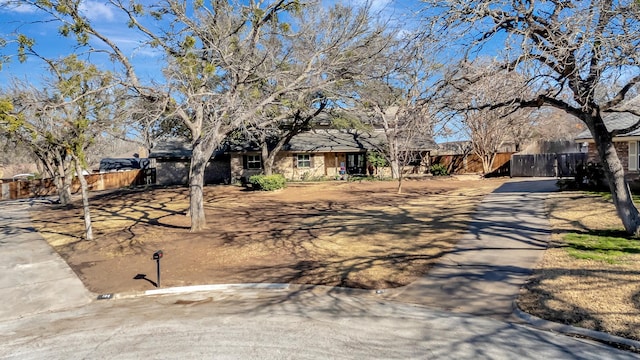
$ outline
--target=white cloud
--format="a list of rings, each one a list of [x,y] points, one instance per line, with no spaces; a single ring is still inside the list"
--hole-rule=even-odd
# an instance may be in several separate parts
[[[101,32],[117,45],[127,56],[134,57],[160,57],[163,53],[161,50],[152,48],[145,44],[145,38],[135,31],[126,27],[113,27],[109,29],[97,29]],[[99,40],[95,39],[91,39],[91,44],[98,49],[107,49],[106,45]]]
[[[357,6],[362,6],[369,5],[372,12],[378,12],[383,10],[387,10],[392,6],[390,6],[392,2],[391,0],[352,0],[352,3]]]
[[[110,21],[114,20],[115,16],[113,9],[105,4],[94,1],[86,1],[81,3],[80,9],[83,15],[84,15],[91,20],[96,21],[103,20]]]
[[[1,7],[11,12],[13,12],[23,14],[29,14],[34,13],[38,10],[34,7],[29,5],[20,4],[16,4],[8,0],[0,0],[0,7]]]

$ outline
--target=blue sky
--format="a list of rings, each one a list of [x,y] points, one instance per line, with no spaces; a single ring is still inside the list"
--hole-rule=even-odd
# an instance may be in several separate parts
[[[137,75],[144,81],[159,77],[159,72],[163,63],[162,54],[158,51],[140,46],[144,39],[142,35],[126,27],[127,19],[125,15],[107,6],[101,1],[90,0],[84,2],[83,12],[97,29],[116,43],[130,58],[136,70]],[[56,21],[46,21],[51,16],[42,14],[29,7],[0,7],[0,36],[6,39],[14,38],[16,30],[36,39],[36,50],[44,56],[51,58],[59,58],[74,53],[85,56],[86,48],[77,48],[73,37],[65,38],[58,33],[60,23]],[[370,9],[380,17],[406,27],[414,27],[415,23],[407,23],[412,18],[411,14],[417,12],[422,6],[419,0],[372,0]],[[39,59],[31,57],[24,63],[20,63],[14,56],[10,63],[4,65],[0,73],[0,87],[6,86],[14,77],[37,85],[47,73],[45,64]],[[89,59],[104,69],[113,69],[118,66],[113,64],[105,55],[92,54]],[[367,0],[324,0],[323,4],[330,5],[338,1],[349,4],[362,5]],[[2,55],[15,54],[15,44],[9,43],[5,49],[0,49]],[[98,48],[105,48],[102,43],[94,40],[89,43]],[[0,5],[4,1],[12,0],[0,0]]]
[[[0,10],[0,15],[3,19],[0,31],[1,36],[6,39],[14,39],[16,31],[36,39],[35,49],[43,56],[53,58],[58,58],[74,53],[82,55],[87,49],[76,47],[74,39],[62,37],[59,33],[60,22],[47,21],[51,17],[42,14],[29,7],[22,6]],[[139,47],[142,37],[127,27],[125,16],[97,1],[86,1],[83,11],[96,27],[100,31],[116,42],[124,52],[131,56],[142,76],[149,75],[157,71],[159,64],[159,54]],[[41,60],[31,57],[24,63],[20,63],[14,56],[9,63],[4,65],[0,73],[0,86],[4,85],[13,77],[35,81],[40,78],[44,72],[45,66]],[[114,68],[105,57],[93,54],[90,59],[108,68]],[[16,50],[15,44],[10,42],[2,51],[3,55],[15,54]],[[92,46],[103,47],[99,42],[91,41]]]
[[[4,6],[0,11],[1,24],[0,29],[0,36],[10,42],[4,49],[0,49],[1,55],[8,55],[15,54],[16,48],[10,40],[15,37],[16,31],[36,39],[36,50],[44,56],[52,58],[58,58],[73,53],[82,54],[86,49],[76,47],[73,38],[66,38],[60,35],[58,31],[61,23],[53,21],[46,21],[51,17],[42,14],[30,7],[24,6]],[[84,2],[83,12],[97,29],[114,41],[132,60],[139,76],[144,79],[152,78],[157,75],[162,60],[159,52],[139,46],[144,39],[140,34],[133,31],[126,26],[127,19],[124,14],[118,12],[101,1],[90,0]],[[12,57],[10,63],[4,64],[0,73],[0,86],[4,86],[13,78],[25,79],[32,82],[37,82],[42,76],[46,68],[40,59],[30,58],[24,63],[19,63],[18,58]],[[404,0],[400,1],[384,0],[372,0],[371,5],[372,11],[380,14],[385,17],[390,17],[395,21],[408,18],[402,14],[419,9],[421,3],[417,0]],[[93,54],[90,59],[105,68],[114,68],[109,60],[103,56]],[[343,3],[362,4],[366,0],[344,0]],[[90,43],[99,48],[104,46],[94,40]],[[322,3],[330,4],[336,1],[326,1]],[[11,0],[0,0],[0,4],[4,1]]]

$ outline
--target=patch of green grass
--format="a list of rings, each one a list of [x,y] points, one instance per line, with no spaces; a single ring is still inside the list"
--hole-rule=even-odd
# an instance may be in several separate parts
[[[606,191],[587,191],[588,194],[600,196],[606,200],[610,201],[612,200],[612,196],[610,192]],[[633,201],[637,204],[639,204],[640,202],[640,194],[632,194]]]
[[[567,251],[570,255],[576,258],[602,261],[613,264],[622,262],[626,256],[634,254],[640,254],[640,240],[628,238],[624,232],[619,230],[609,230],[607,231],[594,231],[582,234],[576,233],[571,233],[564,236],[564,239],[568,246]]]

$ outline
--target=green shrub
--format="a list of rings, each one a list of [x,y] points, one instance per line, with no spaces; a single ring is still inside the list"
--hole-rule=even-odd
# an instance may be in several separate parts
[[[608,190],[605,180],[605,175],[604,170],[601,164],[589,162],[585,165],[581,164],[577,166],[576,171],[575,181],[577,189],[600,190]]]
[[[434,164],[430,167],[430,171],[432,175],[437,176],[444,176],[448,175],[448,171],[446,166],[442,164]]]
[[[286,180],[284,176],[280,174],[276,174],[272,175],[254,175],[249,178],[249,182],[255,190],[270,191],[276,190],[284,188],[286,184]]]

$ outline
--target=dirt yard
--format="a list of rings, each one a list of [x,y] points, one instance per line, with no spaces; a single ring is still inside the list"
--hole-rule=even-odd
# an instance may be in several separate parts
[[[547,205],[553,230],[553,244],[545,253],[544,258],[531,281],[525,286],[518,301],[521,309],[536,316],[558,322],[606,332],[631,339],[640,340],[640,254],[633,249],[623,250],[624,256],[614,263],[595,260],[578,259],[569,255],[563,236],[568,233],[585,233],[601,230],[605,233],[620,234],[621,224],[617,217],[612,203],[597,195],[587,195],[581,192],[560,192],[552,195],[547,201]]]
[[[207,186],[205,202],[209,230],[198,233],[189,233],[188,196],[185,188],[125,191],[94,196],[91,203],[95,241],[83,241],[83,220],[80,206],[69,210],[48,206],[31,212],[37,229],[71,266],[88,288],[95,293],[127,292],[153,289],[156,281],[156,264],[151,255],[157,250],[163,250],[161,287],[224,283],[257,283],[264,282],[318,284],[370,289],[403,286],[422,275],[466,230],[470,214],[482,197],[500,185],[504,180],[463,181],[447,178],[428,180],[406,180],[402,196],[395,193],[396,182],[348,182],[292,183],[286,189],[275,192],[252,192],[236,186]]]

